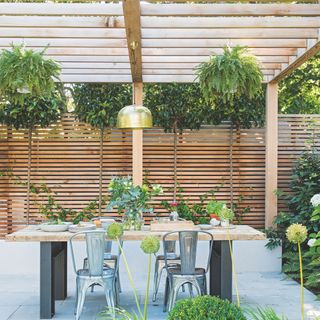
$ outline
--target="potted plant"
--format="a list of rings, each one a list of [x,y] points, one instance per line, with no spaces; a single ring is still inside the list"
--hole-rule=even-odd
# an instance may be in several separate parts
[[[143,215],[146,212],[153,212],[153,208],[149,206],[147,202],[152,199],[152,197],[156,196],[162,193],[162,187],[157,184],[152,185],[146,184],[134,186],[132,178],[128,176],[129,177],[114,177],[109,184],[110,201],[107,207],[110,210],[116,207],[119,214],[123,214],[123,225],[125,230],[140,230],[144,222]]]
[[[235,97],[245,96],[251,99],[258,95],[261,90],[261,85],[263,77],[259,65],[257,58],[249,53],[247,47],[237,46],[231,48],[226,46],[222,55],[214,55],[210,57],[209,61],[204,62],[199,65],[196,72],[198,77],[201,91],[204,97],[207,102],[216,102],[216,97],[221,97],[224,102],[233,102]]]
[[[209,201],[206,207],[207,211],[210,216],[211,219],[215,219],[220,220],[219,215],[221,211],[225,205],[225,202],[213,200],[212,200],[210,201]]]
[[[224,205],[222,209],[221,210],[218,215],[221,221],[221,226],[224,227],[229,227],[234,217],[234,212],[225,205]]]
[[[28,141],[27,187],[27,206],[26,210],[27,220],[29,224],[30,203],[31,168],[32,150],[32,135],[37,126],[44,128],[55,122],[59,119],[65,108],[65,104],[60,92],[57,89],[54,78],[58,78],[60,71],[60,67],[54,60],[43,57],[45,50],[38,52],[31,50],[26,50],[23,45],[12,46],[12,50],[3,50],[0,56],[0,102],[0,123],[16,129],[27,129]]]

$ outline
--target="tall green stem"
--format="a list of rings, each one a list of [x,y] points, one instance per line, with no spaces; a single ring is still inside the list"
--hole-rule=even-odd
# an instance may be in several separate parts
[[[299,260],[300,270],[300,290],[301,308],[301,319],[304,320],[304,287],[303,270],[302,257],[301,250],[301,246],[299,242],[298,245]]]
[[[232,266],[232,270],[234,282],[236,292],[237,300],[237,304],[239,308],[240,306],[240,298],[238,288],[237,279],[237,275],[235,269],[234,257],[233,256],[231,240],[229,230],[227,227],[228,242],[229,244],[229,249],[231,258]]]
[[[129,266],[126,258],[122,247],[120,242],[119,237],[117,240],[118,244],[126,269],[129,279],[131,287],[132,287],[134,295],[137,308],[139,313],[141,317],[142,319],[143,317],[143,315],[140,306],[138,298],[137,293],[133,280]]]
[[[147,285],[145,298],[144,307],[144,320],[147,320],[147,310],[149,294],[150,280],[151,268],[152,260],[152,256],[150,253],[149,255],[148,272]]]

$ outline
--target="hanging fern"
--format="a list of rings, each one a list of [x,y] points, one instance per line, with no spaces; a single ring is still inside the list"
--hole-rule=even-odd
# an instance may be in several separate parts
[[[45,58],[44,56],[45,50],[38,52],[31,49],[26,50],[23,44],[21,45],[12,45],[11,50],[3,50],[0,56],[0,95],[11,103],[18,104],[24,104],[25,99],[35,97],[49,97],[55,89],[55,84],[54,79],[58,79],[61,70],[59,65],[54,60]]]
[[[207,102],[214,102],[217,97],[221,97],[224,102],[233,102],[235,97],[244,96],[248,97],[250,99],[254,98],[261,90],[262,74],[256,57],[248,53],[247,48],[239,46],[233,48],[225,47],[223,55],[211,56],[209,61],[201,63],[197,68],[196,73],[199,80],[201,92]]]

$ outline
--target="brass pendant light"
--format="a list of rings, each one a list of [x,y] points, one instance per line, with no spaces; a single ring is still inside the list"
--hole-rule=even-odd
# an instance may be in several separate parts
[[[152,121],[152,115],[149,109],[141,105],[130,105],[121,109],[118,114],[117,119],[117,127],[121,129],[137,129],[150,128],[153,126]]]

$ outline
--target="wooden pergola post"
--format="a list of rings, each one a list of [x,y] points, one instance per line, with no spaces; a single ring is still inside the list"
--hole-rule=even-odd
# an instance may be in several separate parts
[[[132,169],[133,183],[136,185],[142,185],[143,179],[143,129],[134,129],[132,133]],[[133,103],[139,105],[143,105],[143,86],[142,82],[133,84]]]
[[[273,221],[277,214],[277,197],[275,194],[275,190],[277,189],[278,177],[278,82],[267,83],[266,100],[266,156],[265,160],[266,162],[265,185],[265,227],[269,227],[273,225]]]

